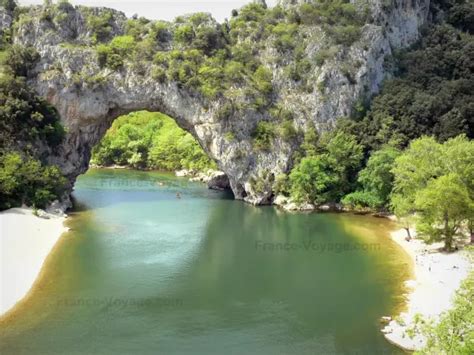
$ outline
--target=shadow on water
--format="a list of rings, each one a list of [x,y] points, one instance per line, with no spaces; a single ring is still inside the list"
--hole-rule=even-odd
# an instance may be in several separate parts
[[[233,199],[233,195],[231,191],[219,191],[206,189],[202,183],[196,182],[190,182],[188,178],[176,178],[173,173],[140,171],[121,169],[116,170],[112,169],[90,169],[87,173],[79,178],[75,186],[75,191],[73,194],[74,210],[79,211],[94,208],[104,208],[116,204],[134,202],[138,203],[142,202],[167,201],[173,201],[177,199],[195,198],[216,199]]]
[[[207,223],[205,236],[191,264],[182,288],[175,291],[186,299],[185,305],[191,308],[206,309],[211,313],[219,314],[222,323],[237,327],[231,319],[240,318],[238,325],[241,331],[257,328],[267,320],[276,327],[273,331],[284,349],[295,350],[305,353],[317,350],[329,351],[328,347],[320,343],[321,339],[330,338],[336,347],[330,351],[353,352],[356,344],[361,352],[372,353],[376,343],[381,351],[390,351],[379,331],[379,319],[394,306],[395,299],[390,295],[399,290],[398,285],[388,286],[392,277],[403,278],[404,275],[395,275],[391,266],[383,263],[387,252],[385,243],[379,240],[384,231],[379,229],[378,241],[363,235],[356,239],[340,221],[343,216],[326,214],[294,214],[282,213],[271,207],[255,207],[237,203],[231,203],[222,208],[214,208]],[[356,216],[351,223],[363,222],[366,226],[375,227],[379,221],[373,218]]]
[[[400,305],[401,300],[397,298],[404,276],[398,252],[386,236],[387,224],[369,217],[323,214],[288,214],[271,207],[255,207],[230,199],[227,194],[211,192],[202,186],[164,174],[101,170],[90,172],[79,180],[76,191],[77,207],[67,224],[71,229],[48,259],[39,282],[28,302],[8,322],[1,324],[0,352],[7,354],[61,354],[65,351],[78,354],[181,353],[206,354],[237,353],[275,354],[282,353],[315,354],[392,354],[400,352],[385,341],[380,332],[379,318]],[[374,244],[375,248],[355,251],[356,246]],[[175,195],[178,190],[183,193],[179,200]]]

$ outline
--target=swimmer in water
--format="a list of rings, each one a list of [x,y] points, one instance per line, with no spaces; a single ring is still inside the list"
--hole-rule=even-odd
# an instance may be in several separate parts
[[[181,199],[181,196],[179,192],[177,192],[176,195],[177,198],[180,199]]]

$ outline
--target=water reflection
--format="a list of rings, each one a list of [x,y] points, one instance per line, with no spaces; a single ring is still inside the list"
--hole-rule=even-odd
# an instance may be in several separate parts
[[[39,284],[28,301],[12,318],[1,323],[0,346],[2,353],[61,354],[65,351],[80,354],[178,353],[219,354],[223,352],[268,354],[283,353],[362,353],[366,354],[399,353],[380,336],[378,319],[401,303],[397,298],[404,275],[399,256],[388,238],[383,238],[387,225],[376,219],[349,215],[283,214],[270,207],[259,208],[229,199],[228,195],[209,191],[202,186],[154,173],[94,171],[81,178],[75,192],[77,200],[88,207],[73,214],[69,222],[71,229],[48,260]],[[131,180],[128,188],[118,188],[113,181],[110,188],[104,188],[103,180]],[[378,244],[378,248],[363,250],[354,246]],[[176,199],[176,189],[183,193],[182,199]],[[298,246],[288,250],[280,245]],[[347,250],[335,246],[348,246]]]

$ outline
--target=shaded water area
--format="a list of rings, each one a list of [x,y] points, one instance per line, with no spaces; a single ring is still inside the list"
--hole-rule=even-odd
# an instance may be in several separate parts
[[[272,207],[254,207],[232,199],[227,193],[207,190],[203,185],[162,173],[99,169],[90,171],[78,180],[74,194],[78,206],[67,222],[72,231],[65,234],[47,260],[39,280],[29,298],[8,317],[0,322],[0,353],[7,354],[259,354],[395,354],[402,353],[385,340],[380,331],[380,318],[403,308],[403,281],[409,277],[408,257],[387,236],[393,225],[384,219],[346,214],[285,214]]]

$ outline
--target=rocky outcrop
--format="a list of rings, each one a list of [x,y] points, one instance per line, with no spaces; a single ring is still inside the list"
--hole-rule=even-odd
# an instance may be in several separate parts
[[[14,24],[13,43],[36,48],[41,57],[29,78],[29,84],[58,109],[67,133],[65,141],[48,161],[58,165],[73,184],[77,176],[87,170],[93,146],[99,142],[114,119],[121,115],[138,110],[159,111],[173,117],[179,126],[188,131],[196,138],[207,154],[215,160],[220,170],[225,173],[235,197],[256,204],[271,203],[273,198],[272,184],[276,175],[288,172],[292,165],[292,157],[302,141],[297,138],[291,140],[275,137],[270,149],[256,151],[252,141],[252,135],[258,122],[266,117],[266,113],[255,110],[233,111],[228,119],[223,121],[219,114],[225,106],[226,98],[209,100],[173,81],[160,82],[152,78],[152,64],[127,62],[120,70],[113,70],[99,66],[96,50],[91,45],[93,38],[85,16],[106,11],[110,13],[110,38],[124,33],[126,18],[121,12],[100,8],[92,9],[64,5],[62,17],[48,18],[41,7],[30,7],[26,16],[22,17]],[[349,116],[355,104],[365,97],[369,97],[378,91],[385,76],[384,61],[394,50],[412,43],[419,37],[419,29],[428,19],[429,0],[394,0],[388,8],[383,0],[368,0],[375,21],[363,27],[361,38],[348,48],[338,52],[320,66],[314,66],[307,80],[311,90],[300,91],[285,77],[282,68],[275,64],[275,57],[280,56],[269,41],[259,55],[262,63],[273,72],[273,100],[293,113],[293,124],[297,132],[302,132],[312,123],[319,129],[331,129],[338,117]],[[302,28],[306,44],[305,56],[311,60],[321,49],[325,35],[316,27]],[[0,28],[10,27],[11,16],[2,11],[0,15]],[[292,58],[281,57],[281,61],[291,62]],[[287,7],[296,1],[285,1]]]
[[[224,172],[216,171],[209,176],[209,180],[207,181],[207,185],[209,189],[220,190],[230,189],[230,184],[229,180],[227,176]]]
[[[189,177],[189,180],[195,182],[201,182],[206,184],[209,189],[218,190],[226,190],[230,189],[230,184],[229,180],[227,176],[224,172],[210,169],[206,172],[191,170],[183,169],[175,172],[176,177]]]

